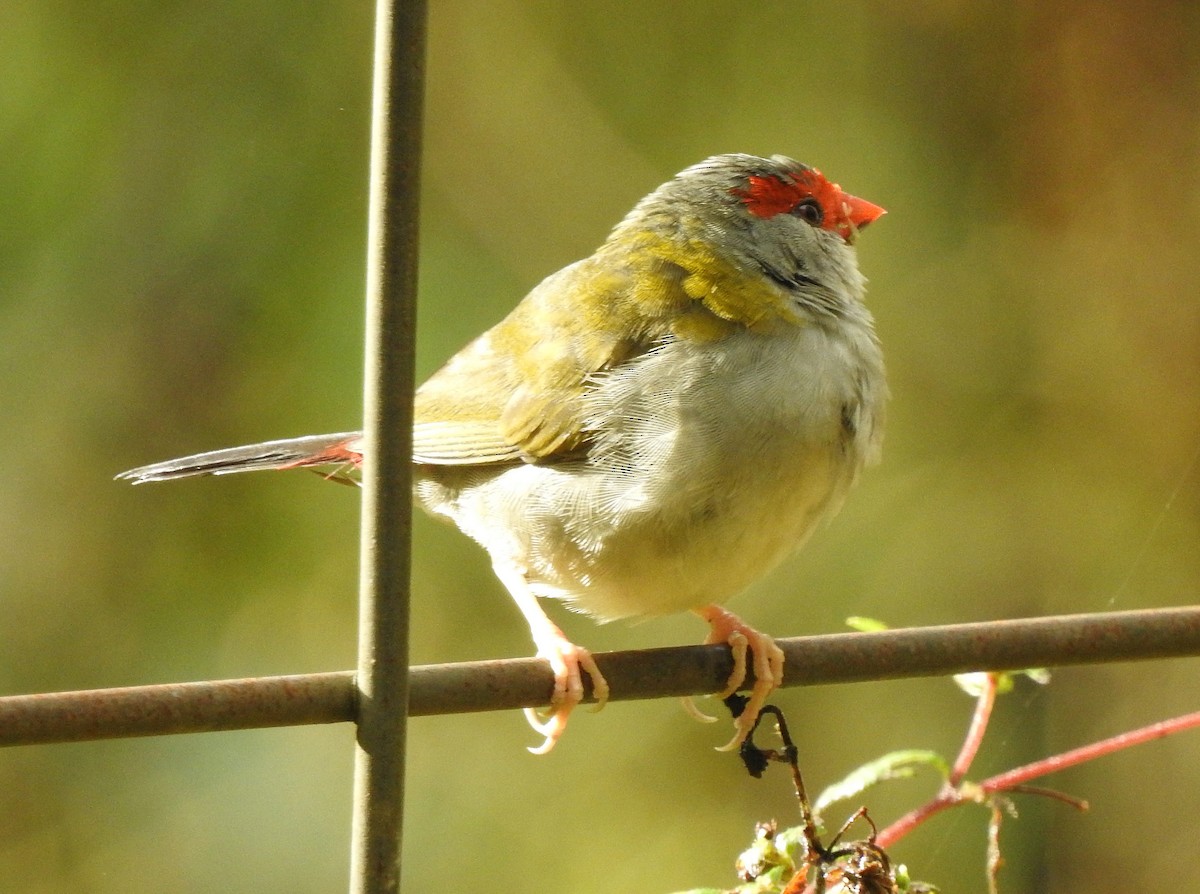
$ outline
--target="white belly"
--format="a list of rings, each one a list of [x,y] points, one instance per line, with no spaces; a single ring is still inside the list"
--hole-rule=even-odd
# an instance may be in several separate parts
[[[598,379],[587,404],[594,445],[586,461],[491,468],[428,468],[421,473],[417,491],[427,508],[450,517],[494,556],[524,568],[533,591],[605,620],[670,613],[728,599],[760,577],[805,540],[821,519],[836,510],[860,469],[877,448],[884,391],[882,364],[868,323],[835,337],[814,325],[770,337],[742,333],[709,345],[670,343]]]

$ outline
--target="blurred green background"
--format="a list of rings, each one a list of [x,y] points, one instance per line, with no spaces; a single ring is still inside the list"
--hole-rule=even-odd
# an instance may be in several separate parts
[[[719,151],[793,154],[891,212],[858,243],[895,390],[884,460],[805,551],[734,604],[748,619],[779,635],[837,631],[851,613],[909,625],[1189,603],[1200,585],[1200,245],[1200,7],[1191,2],[1089,3],[522,3],[432,3],[424,186],[419,371],[424,376],[550,272],[590,251],[638,198],[680,168]],[[203,449],[359,425],[372,8],[368,3],[53,2],[0,4],[0,437],[11,453],[0,486],[0,689],[9,693],[350,668],[354,663],[358,495],[310,475],[257,475],[134,489],[111,480],[123,468]],[[727,731],[691,723],[671,700],[582,713],[551,756],[525,754],[535,739],[516,712],[413,721],[406,845],[406,891],[656,892],[733,883],[732,863],[760,819],[796,820],[785,773],[751,781],[731,757],[713,752]],[[0,892],[281,892],[345,890],[353,731],[341,726],[15,749],[0,754]],[[1046,781],[1093,802],[1089,815],[1025,798],[1005,829],[1005,892],[1180,891],[1200,889],[1195,850],[1200,744],[1193,734],[1153,744]],[[1196,660],[1061,670],[1047,689],[1024,685],[1002,701],[975,777],[1187,710],[1200,700]],[[819,789],[866,759],[902,746],[956,751],[971,705],[947,680],[789,690],[778,698],[799,735],[810,786]],[[415,542],[414,660],[422,663],[529,654],[528,634],[475,544],[421,516]],[[957,892],[982,891],[985,811],[945,814],[894,851],[918,876]],[[598,650],[697,642],[705,631],[692,617],[605,627],[558,612],[570,636]],[[871,813],[883,824],[933,791],[922,777],[870,796]]]

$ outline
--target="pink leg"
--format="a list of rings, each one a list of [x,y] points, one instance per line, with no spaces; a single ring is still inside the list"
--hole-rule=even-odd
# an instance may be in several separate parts
[[[724,698],[739,690],[746,680],[746,654],[748,649],[753,657],[754,680],[747,705],[734,722],[736,732],[734,738],[719,750],[729,751],[739,747],[752,730],[767,699],[782,683],[783,677],[784,654],[771,637],[749,626],[734,614],[715,604],[694,610],[696,614],[710,624],[711,630],[706,643],[725,643],[730,646],[734,660],[734,669],[724,690],[717,697]]]
[[[571,713],[583,698],[582,672],[591,676],[597,711],[604,706],[609,694],[608,685],[588,650],[572,643],[547,616],[529,587],[523,569],[498,562],[494,565],[495,572],[507,589],[529,624],[532,638],[537,648],[537,656],[548,660],[554,673],[555,683],[550,703],[550,715],[544,719],[533,709],[525,709],[525,715],[532,728],[545,738],[541,746],[527,749],[533,754],[544,754],[550,751],[563,733]]]

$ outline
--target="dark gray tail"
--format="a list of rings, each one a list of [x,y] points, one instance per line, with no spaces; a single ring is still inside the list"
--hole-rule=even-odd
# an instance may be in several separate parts
[[[161,462],[125,471],[115,477],[119,480],[129,480],[135,484],[204,475],[216,475],[268,469],[287,469],[323,465],[352,464],[356,466],[361,465],[361,432],[345,432],[272,441],[256,444],[213,451]]]

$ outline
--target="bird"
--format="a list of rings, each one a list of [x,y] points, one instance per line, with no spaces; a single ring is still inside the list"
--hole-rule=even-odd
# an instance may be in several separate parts
[[[586,674],[599,709],[610,691],[590,651],[570,641],[542,608],[541,599],[556,599],[600,622],[693,612],[711,626],[706,642],[730,644],[735,666],[722,697],[743,688],[751,661],[754,680],[728,749],[745,741],[769,695],[782,683],[784,655],[774,641],[722,606],[803,544],[822,521],[835,513],[864,468],[879,458],[888,390],[883,360],[855,254],[858,232],[885,213],[884,208],[845,192],[818,170],[783,155],[722,154],[688,167],[640,200],[593,253],[545,278],[504,318],[454,355],[414,393],[413,498],[434,516],[448,520],[487,550],[495,573],[528,623],[538,656],[548,661],[555,679],[547,713],[525,710],[542,743],[528,750],[541,755],[555,746],[583,695]],[[218,450],[135,468],[116,477],[136,483],[258,470],[329,467],[333,479],[362,464],[362,433],[340,432]]]

